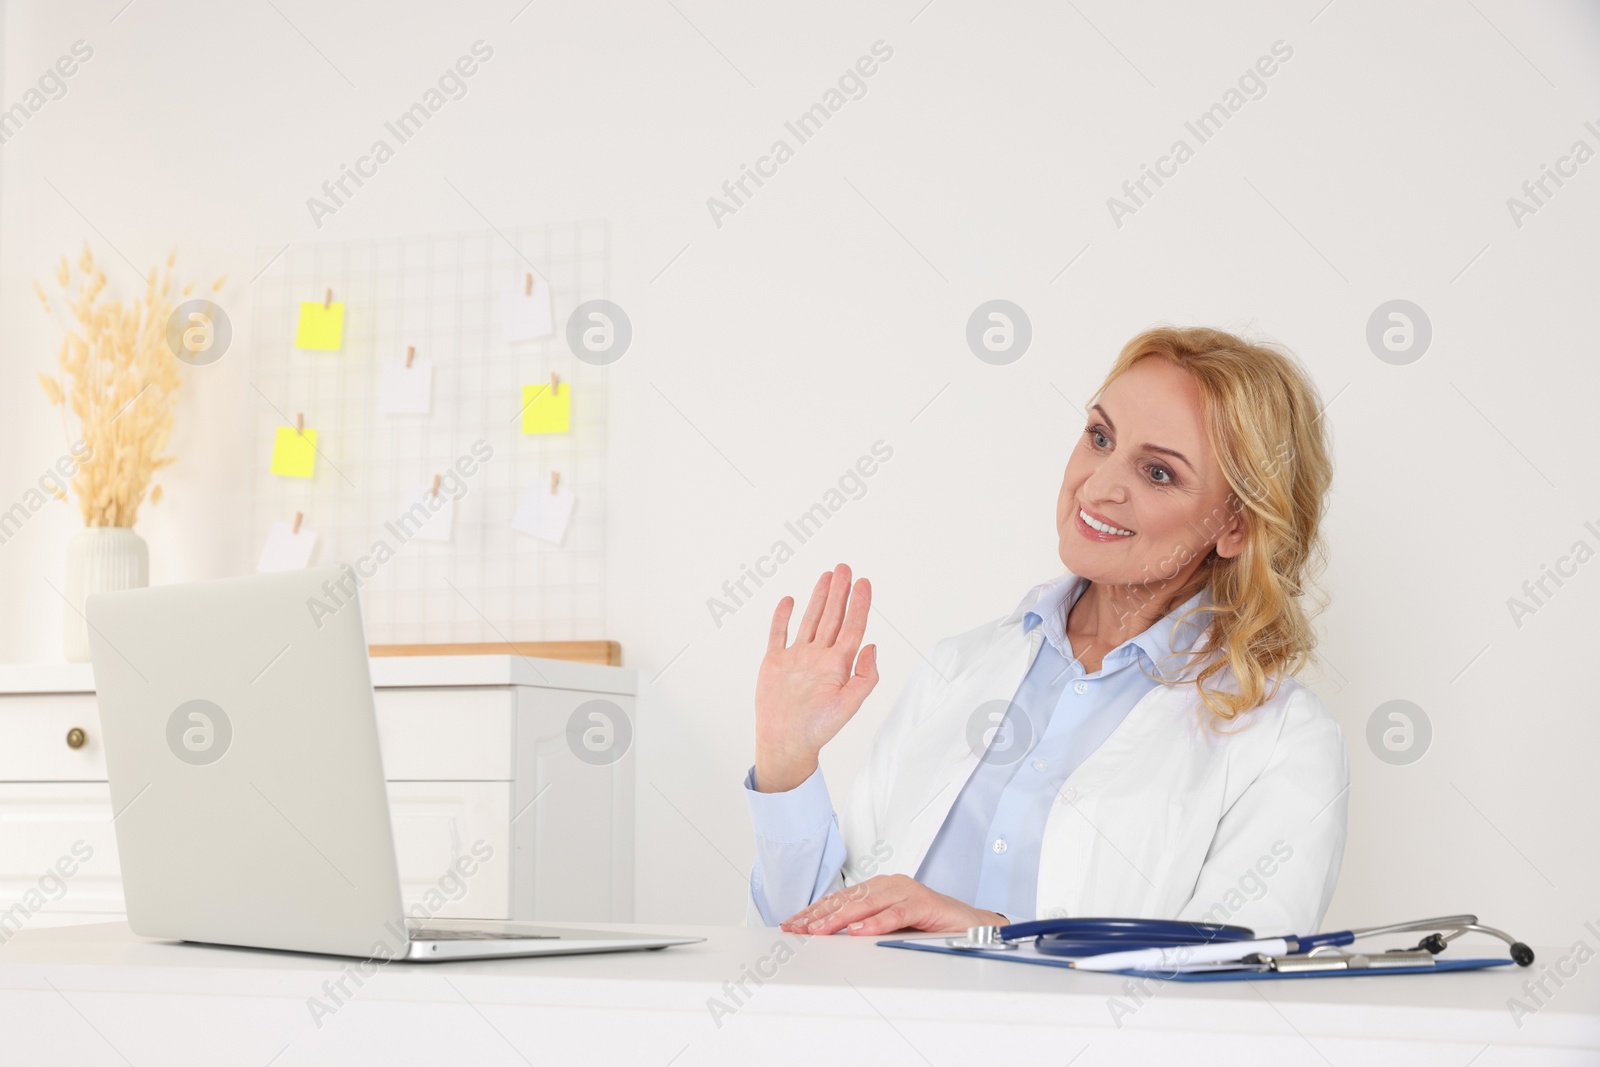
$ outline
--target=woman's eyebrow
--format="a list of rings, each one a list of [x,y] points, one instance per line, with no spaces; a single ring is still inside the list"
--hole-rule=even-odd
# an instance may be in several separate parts
[[[1184,463],[1192,472],[1196,469],[1188,458],[1178,451],[1162,446],[1147,444],[1143,446],[1146,450],[1170,456]],[[1097,411],[1105,421],[1110,429],[1115,432],[1115,424],[1102,405],[1097,403],[1091,407],[1090,411]]]

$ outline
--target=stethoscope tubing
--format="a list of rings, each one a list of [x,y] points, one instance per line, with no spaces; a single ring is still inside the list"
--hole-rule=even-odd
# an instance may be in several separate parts
[[[1255,938],[1254,930],[1240,926],[1160,919],[1083,918],[1036,920],[997,927],[996,936],[1003,941],[1019,941],[1044,936],[1081,939],[1086,942],[1114,943],[1120,941],[1148,942],[1155,938],[1155,945],[1220,941],[1240,941]]]

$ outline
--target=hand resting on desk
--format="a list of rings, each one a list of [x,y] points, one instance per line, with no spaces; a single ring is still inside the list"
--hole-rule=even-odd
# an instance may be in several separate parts
[[[906,875],[880,875],[821,898],[779,925],[783,930],[793,933],[832,934],[843,929],[856,936],[880,935],[907,929],[934,932],[963,932],[972,926],[1005,924],[1007,920],[995,912],[977,909],[951,897],[936,892]]]

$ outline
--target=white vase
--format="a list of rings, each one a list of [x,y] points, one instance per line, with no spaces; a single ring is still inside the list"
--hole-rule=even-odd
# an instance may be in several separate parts
[[[85,598],[92,594],[148,586],[148,550],[145,541],[129,528],[102,526],[85,528],[69,541],[65,566],[64,649],[66,660],[73,662],[87,662],[91,657],[88,628],[84,614]]]

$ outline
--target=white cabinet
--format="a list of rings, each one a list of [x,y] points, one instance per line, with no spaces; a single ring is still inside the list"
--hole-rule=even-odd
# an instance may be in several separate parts
[[[568,743],[568,722],[586,702],[622,718],[615,726],[631,737],[635,681],[632,669],[511,656],[382,657],[372,660],[376,713],[404,902],[446,917],[628,922],[632,920],[633,756],[623,745],[599,760]],[[123,902],[92,671],[88,665],[0,666],[0,944],[19,928],[121,918]],[[452,869],[455,859],[493,851],[466,880]]]

